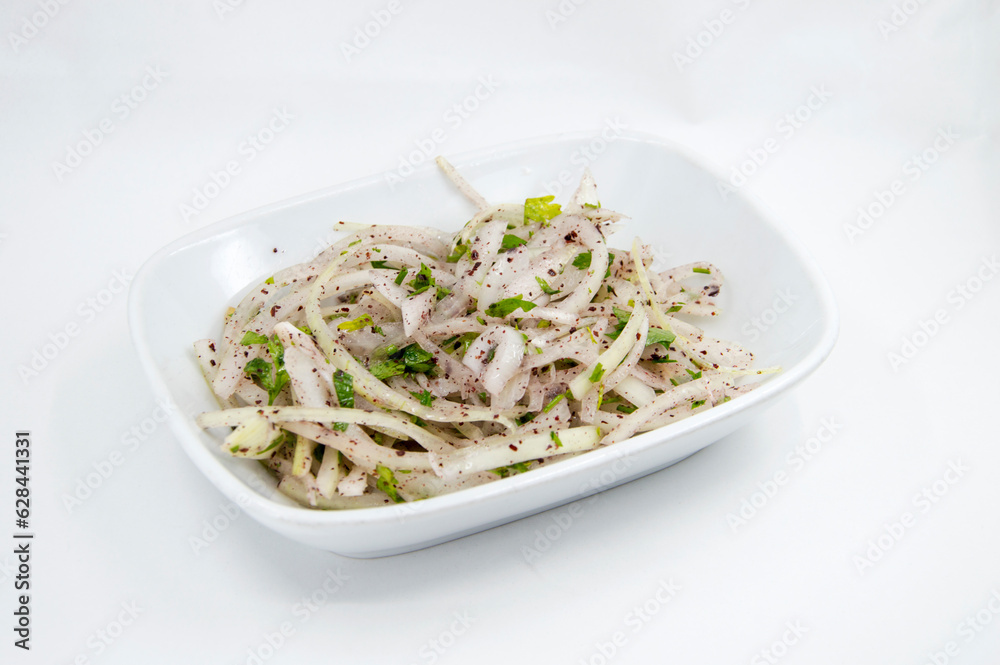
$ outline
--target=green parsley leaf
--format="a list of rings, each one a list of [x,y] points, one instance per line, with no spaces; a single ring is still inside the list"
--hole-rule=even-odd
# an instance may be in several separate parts
[[[539,222],[546,226],[548,221],[557,216],[561,213],[561,206],[552,202],[555,198],[553,194],[548,196],[533,198],[526,198],[524,205],[524,223],[535,222]]]
[[[651,357],[651,362],[659,364],[670,363],[675,363],[678,361],[670,359],[668,355],[665,354],[663,357]]]
[[[694,273],[707,274],[711,274],[711,270],[706,268],[702,268],[696,267],[692,269]]]
[[[396,360],[389,359],[384,361],[378,362],[373,364],[369,367],[369,371],[378,379],[384,381],[391,377],[404,374],[406,368],[404,364]]]
[[[554,289],[550,287],[546,280],[536,276],[535,278],[538,283],[543,291],[547,295],[554,295],[560,293],[560,290]]]
[[[388,265],[388,261],[371,261],[371,264],[374,269],[392,269],[392,267]]]
[[[333,384],[340,408],[354,408],[354,404],[355,396],[353,388],[353,377],[349,374],[341,370],[337,370],[333,377]]]
[[[244,335],[240,343],[242,345],[263,344],[268,342],[268,336],[251,331],[247,331]]]
[[[267,391],[269,397],[268,406],[273,405],[273,401],[290,380],[287,373],[279,363],[280,369],[275,373],[275,365],[261,358],[256,358],[245,364],[244,373],[254,381],[258,386]]]
[[[337,329],[348,331],[357,331],[370,326],[375,328],[375,324],[370,314],[366,313],[350,321],[344,321],[337,325]]]
[[[697,400],[693,402],[692,403],[691,408],[692,410],[697,408],[705,404],[707,400]]]
[[[427,389],[423,391],[418,393],[419,392],[410,391],[410,394],[421,404],[428,407],[432,406],[433,401],[437,399],[436,396],[432,395]]]
[[[682,305],[674,305],[667,310],[667,313],[674,313],[679,311],[682,309]]]
[[[628,414],[632,413],[638,408],[631,405],[620,404],[616,407],[618,412],[622,412]]]
[[[504,299],[492,304],[486,308],[485,313],[488,316],[502,318],[506,317],[514,311],[519,308],[527,313],[537,305],[533,302],[524,300],[522,295],[520,294],[514,297]]]
[[[591,383],[597,383],[604,375],[605,371],[601,363],[597,363],[592,373],[589,378]]]
[[[458,351],[462,358],[467,352],[470,345],[480,334],[473,331],[462,335],[451,338],[441,345],[448,353]]]
[[[651,326],[649,329],[646,342],[646,346],[654,344],[663,344],[668,347],[675,341],[676,337],[674,333],[664,330],[660,328]]]
[[[506,251],[514,248],[518,246],[526,244],[526,240],[512,234],[504,234],[499,252]]]
[[[421,267],[413,280],[407,283],[415,290],[408,297],[413,297],[426,291],[430,288],[436,286],[436,282],[429,267],[425,264],[421,263]]]
[[[572,263],[573,266],[581,270],[589,269],[592,261],[592,252],[588,251],[579,254],[575,257]]]
[[[401,285],[406,276],[408,272],[408,267],[403,267],[397,275],[396,279],[394,281],[396,285]]]
[[[527,413],[523,415],[515,418],[515,422],[519,425],[523,425],[531,421],[535,418],[536,414],[534,413]]]
[[[459,261],[462,256],[466,254],[469,247],[459,242],[455,247],[454,251],[447,257],[446,262],[449,263],[455,263]]]
[[[267,341],[267,347],[270,354],[275,363],[275,367],[279,370],[283,370],[283,358],[284,348],[275,334]]]
[[[551,439],[555,442],[557,449],[563,446],[556,431],[552,430],[550,434]]]
[[[430,370],[436,364],[432,354],[423,350],[420,346],[414,343],[407,346],[402,349],[402,360],[405,365],[407,371],[414,373],[424,373]]]
[[[302,326],[296,326],[299,330],[307,335],[312,336],[313,333],[309,327],[305,325],[300,325]]]
[[[584,203],[584,207],[591,209],[600,209],[600,203],[599,201],[597,205],[596,205],[588,203]]]
[[[271,285],[275,284],[275,283],[273,275],[266,280],[265,279],[265,284]]]
[[[377,477],[376,487],[385,493],[396,503],[401,503],[405,501],[398,493],[396,486],[397,482],[391,469],[380,464],[376,466]]]
[[[695,372],[689,369],[685,369],[690,376],[692,380],[697,380],[701,378],[702,376],[702,371]]]

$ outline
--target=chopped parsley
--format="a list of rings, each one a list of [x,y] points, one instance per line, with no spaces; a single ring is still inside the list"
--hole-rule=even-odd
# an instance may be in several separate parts
[[[455,263],[459,261],[461,257],[467,253],[469,247],[459,242],[455,247],[453,252],[447,257],[446,262],[449,263]]]
[[[513,473],[523,473],[529,470],[529,462],[522,462],[520,463],[516,463],[512,465],[491,470],[491,472],[497,474],[502,478],[506,478]]]
[[[585,270],[590,267],[592,260],[592,252],[588,251],[579,254],[575,257],[572,263],[573,266],[581,270]]]
[[[374,269],[392,269],[392,267],[388,265],[388,262],[383,260],[384,261],[370,261],[371,264]]]
[[[591,383],[597,383],[604,376],[605,370],[601,363],[597,363],[594,369],[589,378]]]
[[[337,325],[337,329],[348,331],[357,331],[370,326],[374,332],[384,336],[384,333],[380,327],[374,324],[375,323],[370,315],[366,313],[357,318],[349,321],[344,321]]]
[[[436,286],[436,282],[429,267],[422,263],[421,266],[414,279],[407,284],[415,290],[410,294],[410,298],[424,292],[431,288]]]
[[[419,392],[410,391],[410,394],[421,404],[428,407],[432,406],[433,401],[437,399],[437,397],[431,394],[427,389],[423,391],[418,393]]]
[[[551,287],[543,278],[535,276],[535,278],[542,290],[546,295],[554,295],[560,293],[560,290],[555,289]]]
[[[525,301],[520,293],[515,297],[503,299],[493,304],[486,308],[485,315],[493,317],[504,318],[519,308],[526,312],[536,307],[536,304],[530,301]]]
[[[416,344],[411,344],[401,349],[389,347],[386,360],[373,363],[369,366],[369,371],[377,378],[383,381],[389,378],[406,373],[425,373],[431,370],[436,364],[432,354],[425,351]]]
[[[696,267],[692,269],[694,273],[707,274],[711,274],[711,270],[706,268],[702,268]]]
[[[623,404],[619,404],[616,408],[618,412],[624,412],[622,413],[630,414],[636,411],[637,407],[630,405]]]
[[[240,343],[241,345],[264,344],[268,343],[268,337],[265,335],[251,331],[247,331],[244,335]]]
[[[550,434],[551,439],[555,442],[557,449],[562,447],[562,443],[556,431],[552,430]]]
[[[678,312],[682,309],[682,305],[674,305],[667,310],[667,313],[673,313]]]
[[[394,281],[396,285],[401,285],[403,282],[408,272],[408,267],[403,267],[399,272],[396,277]]]
[[[527,241],[513,234],[504,234],[500,248],[500,252],[509,250],[521,245],[525,245]]]
[[[343,408],[354,408],[353,376],[339,369],[333,376],[333,384],[339,405]],[[338,422],[333,425],[334,430],[343,432],[348,429],[348,423],[342,422]]]
[[[376,466],[377,478],[376,487],[387,495],[396,503],[401,503],[405,501],[399,494],[396,486],[397,482],[391,469],[380,464]]]
[[[544,226],[548,226],[547,222],[557,216],[561,213],[561,205],[554,203],[554,195],[548,196],[533,198],[526,198],[524,205],[524,223],[535,222],[540,222]]]
[[[706,403],[706,400],[697,400],[693,402],[692,401],[691,408],[692,410],[702,406]]]
[[[685,369],[690,376],[692,380],[697,380],[701,378],[702,378],[702,371],[699,371],[695,372],[689,369]]]

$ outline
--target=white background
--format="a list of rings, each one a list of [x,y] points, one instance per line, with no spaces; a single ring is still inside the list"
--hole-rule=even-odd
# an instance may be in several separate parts
[[[998,253],[998,8],[991,2],[731,2],[443,2],[351,3],[249,1],[226,12],[221,2],[49,2],[9,0],[0,8],[0,261],[4,276],[0,439],[0,540],[13,533],[13,432],[24,427],[33,432],[32,651],[14,649],[12,546],[0,545],[0,661],[42,663],[247,663],[373,663],[551,662],[556,663],[991,663],[1000,655],[1000,457],[996,429],[1000,281],[988,261]],[[292,543],[242,516],[224,517],[225,501],[189,462],[164,426],[152,427],[156,406],[129,341],[125,293],[110,293],[156,249],[192,230],[242,211],[357,177],[395,168],[439,127],[446,135],[433,151],[451,154],[533,136],[599,128],[610,119],[678,142],[705,156],[743,194],[756,196],[805,243],[827,274],[842,310],[841,338],[831,358],[814,376],[761,419],[675,467],[601,495],[574,512],[561,509],[414,554],[369,561],[352,560]],[[181,211],[231,159],[241,170],[197,215]],[[267,126],[276,109],[292,114],[287,127],[250,160],[240,144]],[[840,428],[807,462],[790,462],[826,418]],[[59,166],[106,118],[113,129],[73,167]],[[374,13],[390,20],[364,48],[344,54]],[[119,462],[83,500],[80,482],[112,459]],[[61,339],[63,348],[30,371],[33,354]],[[767,498],[758,493],[782,470],[789,479]],[[458,124],[448,110],[464,102],[477,108]],[[881,214],[863,229],[856,225],[859,206]],[[925,336],[920,327],[941,309],[945,322]],[[907,339],[920,344],[894,364]],[[215,537],[197,552],[192,537]]]

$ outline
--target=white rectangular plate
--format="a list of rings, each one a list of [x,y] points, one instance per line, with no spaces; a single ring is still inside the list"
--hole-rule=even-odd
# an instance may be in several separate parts
[[[212,483],[259,522],[295,540],[352,557],[374,557],[408,552],[503,524],[633,480],[679,461],[738,428],[813,371],[831,351],[837,335],[836,310],[830,290],[814,264],[798,244],[741,194],[722,195],[717,177],[695,159],[660,139],[629,133],[609,141],[596,132],[544,138],[460,156],[451,160],[468,181],[492,202],[516,202],[553,192],[564,203],[587,164],[593,171],[602,205],[632,218],[609,244],[628,249],[635,234],[656,248],[660,269],[697,260],[710,261],[724,272],[723,315],[701,324],[713,335],[742,342],[755,353],[758,366],[781,365],[784,370],[747,395],[687,419],[606,448],[490,484],[414,503],[351,511],[320,511],[301,507],[275,491],[275,480],[256,462],[233,459],[220,452],[220,438],[195,426],[194,417],[217,406],[195,362],[191,345],[196,339],[220,336],[224,310],[250,287],[286,265],[302,262],[339,237],[331,229],[335,221],[428,225],[457,231],[475,210],[431,163],[399,182],[383,174],[313,193],[240,215],[200,230],[155,253],[137,274],[130,293],[129,318],[134,343],[157,397],[178,407],[171,425],[184,450]]]

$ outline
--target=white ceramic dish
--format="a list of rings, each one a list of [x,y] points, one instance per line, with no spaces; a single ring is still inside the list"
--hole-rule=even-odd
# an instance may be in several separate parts
[[[564,462],[483,486],[419,502],[353,511],[328,512],[302,508],[275,491],[275,481],[255,462],[233,459],[218,451],[221,439],[196,427],[193,417],[217,406],[193,359],[192,341],[219,335],[224,310],[255,283],[284,266],[306,259],[337,237],[330,225],[339,219],[368,223],[415,223],[457,230],[474,210],[431,163],[392,187],[385,176],[374,176],[252,211],[200,230],[155,253],[138,272],[130,292],[129,317],[134,341],[157,398],[178,406],[172,427],[181,445],[205,476],[256,520],[295,540],[352,557],[376,557],[412,551],[500,525],[624,483],[679,461],[738,428],[813,371],[831,351],[837,335],[837,315],[831,292],[815,265],[798,244],[741,195],[721,196],[711,171],[665,141],[630,133],[609,142],[595,133],[543,138],[452,158],[463,175],[492,202],[507,202],[557,192],[563,179],[557,201],[566,201],[588,160],[603,205],[631,216],[631,222],[610,244],[627,249],[634,234],[658,248],[664,268],[698,259],[710,260],[725,273],[724,315],[707,322],[711,333],[742,342],[755,352],[759,366],[780,364],[785,370],[748,395],[657,431]]]

